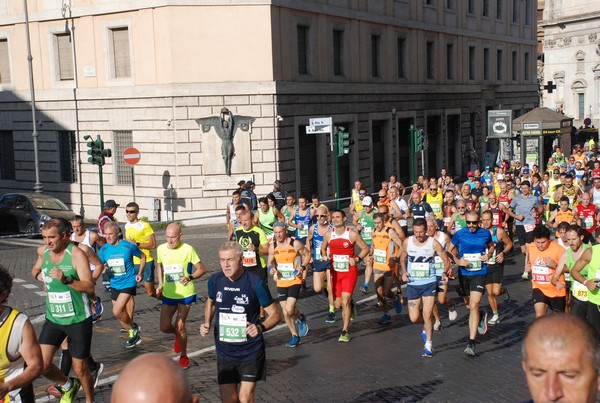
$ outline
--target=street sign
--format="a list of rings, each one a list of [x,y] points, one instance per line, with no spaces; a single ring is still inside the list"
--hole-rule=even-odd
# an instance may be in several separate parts
[[[123,153],[123,159],[125,163],[129,165],[133,165],[137,164],[140,160],[141,158],[141,154],[138,149],[131,147],[126,149]]]
[[[488,110],[488,138],[493,138],[497,139],[504,138],[512,138],[512,110]]]
[[[332,133],[332,117],[322,117],[318,118],[309,118],[309,124],[306,128],[306,134],[328,134]]]

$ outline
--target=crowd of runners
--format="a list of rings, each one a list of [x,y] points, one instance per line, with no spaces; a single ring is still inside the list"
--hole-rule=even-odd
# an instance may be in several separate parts
[[[414,335],[423,339],[422,357],[434,356],[434,331],[442,329],[443,317],[456,321],[455,301],[447,295],[456,289],[469,311],[468,326],[469,339],[463,354],[476,357],[476,338],[502,320],[500,296],[506,303],[511,297],[502,279],[506,257],[520,251],[525,257],[522,279],[531,281],[533,306],[537,318],[550,311],[574,313],[600,331],[600,248],[597,243],[600,196],[600,162],[596,161],[595,145],[575,148],[567,158],[557,146],[544,171],[516,160],[468,172],[466,181],[459,184],[442,168],[439,177],[421,178],[407,188],[393,174],[369,193],[358,179],[352,189],[349,210],[330,209],[315,195],[294,197],[276,180],[273,191],[264,197],[256,197],[253,182],[241,182],[225,207],[228,235],[218,251],[221,270],[210,275],[200,334],[205,337],[213,330],[217,355],[217,376],[223,401],[251,400],[257,381],[267,378],[263,333],[283,321],[291,334],[285,348],[298,347],[309,332],[309,319],[296,304],[311,272],[314,293],[324,293],[325,322],[340,326],[339,342],[351,341],[351,323],[356,317],[354,294],[375,291],[382,316],[378,321],[383,327],[391,321],[390,311],[400,314],[407,304],[410,321],[423,327]],[[111,296],[112,312],[126,336],[124,348],[134,348],[143,341],[141,327],[135,320],[135,300],[138,283],[143,283],[146,296],[161,301],[160,330],[171,336],[181,369],[188,369],[186,320],[198,296],[195,281],[207,272],[195,249],[181,240],[181,224],[169,223],[164,232],[165,242],[159,245],[151,225],[139,218],[139,206],[133,202],[126,205],[127,222],[122,229],[113,218],[119,204],[109,199],[99,219],[97,231],[86,229],[82,217],[48,221],[42,228],[43,241],[31,276],[44,284],[46,292],[46,319],[38,339],[26,317],[4,304],[13,285],[9,272],[0,268],[0,337],[8,344],[8,357],[3,360],[0,399],[9,394],[14,401],[31,401],[31,382],[41,373],[54,384],[47,393],[69,403],[82,387],[87,402],[94,402],[94,390],[104,366],[91,357],[93,323],[101,318],[104,308],[94,289],[99,279]],[[53,364],[54,354],[61,349],[60,367]],[[486,293],[489,310],[479,308]],[[357,285],[359,271],[364,269],[364,282]],[[269,290],[270,281],[277,289],[274,297]]]

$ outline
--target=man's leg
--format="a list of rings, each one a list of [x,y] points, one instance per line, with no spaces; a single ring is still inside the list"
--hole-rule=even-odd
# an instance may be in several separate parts
[[[80,382],[85,394],[87,402],[94,402],[94,395],[93,378],[87,363],[87,359],[79,359],[73,357],[73,369],[76,375]]]
[[[256,382],[248,382],[242,381],[240,385],[239,394],[239,402],[242,403],[253,403],[254,401],[254,395],[256,386]]]
[[[425,332],[426,336],[426,341],[425,345],[427,349],[431,350],[431,346],[433,329],[432,312],[435,305],[435,296],[422,296],[423,308],[423,319],[424,323],[423,328]]]
[[[240,402],[238,395],[238,384],[219,384],[221,399],[223,403],[236,403]]]
[[[352,308],[351,307],[351,302],[352,294],[347,292],[342,292],[341,300],[341,304],[343,325],[343,331],[348,331],[351,315]],[[337,303],[336,306],[337,308]]]
[[[295,299],[287,297],[285,301],[280,301],[280,305],[284,316],[284,321],[288,327],[292,336],[299,336],[296,329],[296,325],[293,318],[294,311]]]
[[[175,325],[176,335],[179,339],[180,343],[181,353],[182,356],[187,356],[187,342],[188,340],[186,324],[189,313],[191,308],[191,304],[189,305],[177,304],[177,315]]]
[[[53,362],[54,355],[57,349],[57,346],[50,345],[46,344],[40,344],[41,348],[43,360],[44,367],[43,376],[45,377],[54,383],[61,385],[64,385],[68,379]]]
[[[368,287],[371,277],[373,273],[373,258],[368,256],[364,259],[365,264],[365,268],[364,283],[361,289],[364,293],[368,292]]]
[[[412,299],[408,301],[409,317],[412,323],[419,323],[422,321],[421,312],[420,307],[421,309],[421,298],[417,298],[419,299]]]
[[[326,275],[326,271],[313,271],[313,288],[316,294],[317,293],[321,293],[325,288],[325,284],[324,280]]]
[[[383,311],[386,315],[388,312],[388,308],[386,296],[384,292],[384,275],[377,272],[374,276],[374,284],[377,297],[378,301],[379,301]]]
[[[160,329],[162,333],[176,334],[175,328],[173,325],[173,317],[178,307],[164,304],[161,306],[160,323]]]
[[[133,327],[132,315],[131,317],[127,308],[130,303],[129,301],[134,299],[134,296],[124,293],[119,293],[117,299],[113,301],[113,314],[118,320],[123,328],[128,329]]]
[[[546,303],[542,302],[539,302],[534,304],[535,317],[537,318],[546,315],[548,310],[548,306]]]
[[[470,291],[470,297],[469,308],[470,312],[469,317],[469,340],[475,340],[477,333],[477,329],[479,325],[480,318],[479,307],[483,294],[482,292],[476,291]]]

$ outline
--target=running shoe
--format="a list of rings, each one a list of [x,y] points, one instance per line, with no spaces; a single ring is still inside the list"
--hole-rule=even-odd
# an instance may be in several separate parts
[[[469,342],[467,345],[467,346],[464,351],[464,354],[468,356],[475,356],[475,346],[473,343]]]
[[[97,322],[101,318],[103,311],[103,305],[101,300],[100,297],[96,297],[96,299],[93,304],[94,312],[92,315],[92,321],[93,323]]]
[[[442,323],[441,321],[437,320],[436,320],[433,327],[434,330],[437,331],[441,330],[443,328]]]
[[[300,337],[296,335],[292,335],[290,341],[284,346],[288,348],[293,348],[301,344],[301,342]]]
[[[173,344],[173,349],[175,353],[180,353],[181,351],[179,340],[179,339],[176,334],[175,336],[174,345]]]
[[[368,286],[367,284],[363,284],[360,288],[360,291],[365,294],[369,293],[368,292]]]
[[[497,315],[493,315],[487,323],[490,325],[495,325],[499,323],[499,316]]]
[[[334,323],[336,320],[336,316],[335,312],[328,312],[327,317],[325,320],[326,323]]]
[[[348,342],[350,341],[350,337],[348,332],[343,330],[338,340],[338,342]]]
[[[380,324],[387,324],[391,322],[391,318],[389,314],[385,312],[378,322]]]
[[[304,314],[301,314],[301,319],[297,322],[297,326],[299,335],[301,338],[306,336],[308,332],[309,329],[306,318]]]
[[[354,302],[355,301],[351,301],[351,315],[350,320],[353,321],[356,319],[356,306]]]
[[[121,327],[119,331],[121,332],[119,333],[128,333],[128,329],[126,329],[122,327]],[[139,330],[137,331],[141,331],[141,326],[138,326],[135,322],[134,324],[134,328],[135,327]]]
[[[422,353],[422,357],[432,358],[431,357],[433,356],[433,352],[432,349],[430,349],[424,348]]]
[[[448,313],[450,322],[451,321],[453,321],[457,319],[457,312],[455,308],[455,306],[453,303],[452,307],[449,308],[449,313]]]
[[[503,289],[504,300],[505,302],[509,302],[511,298],[510,294],[508,290],[509,289],[505,287],[507,286],[503,286],[502,291]]]
[[[131,348],[137,345],[141,344],[142,341],[140,336],[138,327],[136,326],[135,326],[130,329],[129,330],[129,337],[125,344],[125,348]]]
[[[62,396],[60,402],[63,403],[69,403],[73,402],[76,395],[81,385],[79,380],[75,378],[70,378],[72,381],[72,385],[70,389],[66,390],[59,386],[59,390],[62,392]]]
[[[479,315],[480,313],[480,321],[478,327],[478,333],[482,335],[486,333],[487,331],[487,312],[480,310]]]
[[[426,333],[424,329],[421,334],[421,336],[423,343],[426,343],[427,339]]]
[[[47,393],[51,396],[55,398],[59,399],[62,397],[62,393],[59,386],[57,385],[52,385],[47,389]]]
[[[527,280],[531,279],[530,278],[530,273],[525,271],[524,271],[522,275],[522,279]]]
[[[104,364],[99,362],[96,362],[96,367],[94,371],[92,371],[91,370],[94,383],[94,388],[96,388],[98,386],[99,382],[99,377],[102,373],[104,369]]]
[[[180,356],[179,361],[179,363],[182,369],[184,369],[184,370],[189,368],[189,358],[186,356]]]
[[[396,313],[399,314],[401,313],[403,309],[402,302],[402,296],[401,294],[397,294],[394,303],[394,305]]]

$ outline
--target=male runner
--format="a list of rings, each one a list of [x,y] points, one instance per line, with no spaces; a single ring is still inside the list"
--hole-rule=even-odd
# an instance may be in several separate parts
[[[295,238],[304,244],[305,244],[308,236],[309,230],[314,213],[314,211],[308,206],[308,202],[306,197],[301,194],[298,198],[298,206],[291,213],[288,223],[290,226],[295,228]]]
[[[156,240],[154,232],[149,223],[142,221],[138,218],[139,212],[139,205],[134,202],[129,202],[126,207],[126,212],[128,221],[125,225],[125,232],[126,240],[135,245],[140,249],[145,256],[145,266],[140,271],[140,259],[134,256],[133,261],[136,269],[142,277],[147,296],[156,297],[155,285],[154,260],[151,250],[156,248]]]
[[[120,205],[116,203],[113,199],[108,199],[104,205],[104,209],[99,216],[97,223],[98,233],[101,237],[104,237],[104,228],[107,222],[116,222],[114,215],[116,213],[117,209]]]
[[[373,199],[369,196],[365,196],[361,201],[363,208],[360,212],[354,215],[353,220],[355,227],[369,248],[371,247],[375,225],[373,221],[373,217],[376,212],[373,207]],[[368,287],[373,271],[373,262],[370,256],[367,256],[364,260],[365,266],[364,284],[359,288],[364,294],[368,293]]]
[[[227,203],[226,208],[226,220],[228,232],[228,240],[233,240],[234,236],[234,232],[237,228],[239,224],[236,218],[236,210],[238,206],[246,206],[241,200],[241,190],[237,189],[232,194],[232,198],[231,202]]]
[[[176,353],[180,353],[179,364],[184,369],[189,368],[189,359],[187,355],[187,343],[188,339],[186,323],[192,304],[198,301],[195,285],[195,281],[206,273],[206,269],[192,246],[186,243],[181,242],[182,233],[180,223],[171,223],[167,226],[165,235],[167,242],[158,246],[157,251],[157,270],[158,286],[156,290],[157,298],[162,295],[162,303],[160,319],[160,330],[165,333],[174,334],[175,338],[173,348]],[[177,313],[174,325],[173,317]]]
[[[248,271],[243,269],[242,262],[243,249],[237,242],[227,241],[219,246],[220,272],[212,274],[208,281],[208,296],[205,307],[204,322],[200,327],[200,333],[203,337],[207,335],[214,320],[214,332],[217,361],[218,380],[222,401],[227,403],[242,402],[253,402],[257,380],[266,380],[265,342],[262,334],[277,325],[281,318],[279,311],[264,283],[260,278]],[[260,317],[260,306],[269,314],[261,324]]]
[[[346,226],[346,216],[344,210],[333,210],[331,214],[333,227],[324,237],[321,247],[321,254],[324,259],[327,255],[327,248],[328,246],[332,269],[331,273],[332,291],[334,295],[334,301],[336,309],[342,309],[342,314],[343,324],[342,331],[338,340],[340,342],[349,342],[350,338],[348,330],[350,321],[355,315],[354,303],[352,301],[352,295],[358,277],[357,264],[360,260],[367,256],[369,252],[369,248],[360,236],[357,231]],[[355,244],[360,248],[359,254],[355,254]]]

